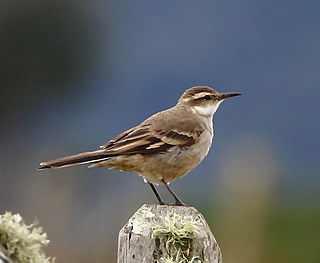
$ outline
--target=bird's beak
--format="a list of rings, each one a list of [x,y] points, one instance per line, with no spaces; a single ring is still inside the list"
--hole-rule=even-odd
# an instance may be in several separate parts
[[[219,95],[219,99],[221,100],[232,97],[242,95],[241,93],[222,93],[220,97]]]

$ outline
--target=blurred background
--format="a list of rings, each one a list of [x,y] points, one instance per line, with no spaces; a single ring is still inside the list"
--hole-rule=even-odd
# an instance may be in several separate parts
[[[0,212],[10,211],[21,214],[29,225],[36,218],[52,240],[46,254],[57,258],[56,262],[116,262],[117,236],[120,229],[142,204],[156,202],[152,192],[136,174],[116,172],[102,168],[88,169],[84,166],[61,170],[37,171],[39,162],[96,148],[122,131],[137,124],[155,112],[173,106],[184,90],[195,85],[207,85],[223,92],[242,92],[243,96],[225,101],[215,117],[216,133],[212,149],[203,163],[182,180],[172,183],[172,187],[187,205],[196,207],[206,218],[222,250],[225,263],[320,262],[320,190],[319,142],[320,124],[319,109],[320,87],[320,30],[319,1],[305,0],[279,1],[228,0],[224,1],[175,1],[57,0],[51,1],[29,0],[16,0],[0,2],[0,170]]]

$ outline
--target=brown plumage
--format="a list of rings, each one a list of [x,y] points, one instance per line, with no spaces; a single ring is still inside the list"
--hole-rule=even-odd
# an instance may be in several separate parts
[[[193,145],[202,133],[206,127],[200,124],[196,118],[191,118],[186,121],[183,117],[179,118],[185,112],[176,112],[176,108],[172,108],[165,111],[157,113],[146,120],[139,125],[124,132],[119,135],[100,147],[100,150],[89,152],[85,152],[41,163],[39,169],[52,168],[64,168],[66,167],[89,163],[93,163],[92,167],[96,166],[94,164],[116,156],[138,154],[147,155],[151,155],[163,152],[173,147],[185,147]],[[175,118],[175,122],[170,122],[170,118]],[[167,125],[161,125],[165,121]],[[187,108],[183,110],[188,110]]]
[[[100,147],[100,149],[92,152],[85,152],[74,155],[40,163],[40,170],[47,168],[59,168],[73,166],[83,164],[89,164],[89,167],[102,167],[104,166],[125,171],[134,171],[139,173],[152,187],[160,203],[163,203],[151,183],[157,184],[170,182],[186,174],[198,165],[207,154],[211,145],[213,135],[212,118],[220,103],[225,98],[241,95],[237,93],[230,93],[222,94],[208,87],[202,86],[190,88],[183,93],[176,106],[153,115],[140,124],[120,134]],[[181,204],[181,202],[174,194],[175,202]]]

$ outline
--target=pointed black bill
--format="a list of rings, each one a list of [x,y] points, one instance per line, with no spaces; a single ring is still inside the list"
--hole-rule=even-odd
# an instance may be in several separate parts
[[[222,93],[220,97],[220,100],[236,96],[243,95],[240,93],[235,93],[231,92],[233,93]]]

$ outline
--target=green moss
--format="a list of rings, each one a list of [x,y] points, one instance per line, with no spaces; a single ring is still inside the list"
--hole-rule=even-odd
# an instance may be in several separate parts
[[[49,242],[46,233],[43,233],[41,227],[35,227],[36,224],[26,225],[19,214],[12,215],[10,212],[6,212],[4,215],[0,215],[0,243],[2,247],[1,249],[3,253],[13,261],[17,263],[45,263],[54,262],[54,259],[48,258],[45,255],[43,251],[43,246],[47,246]]]

